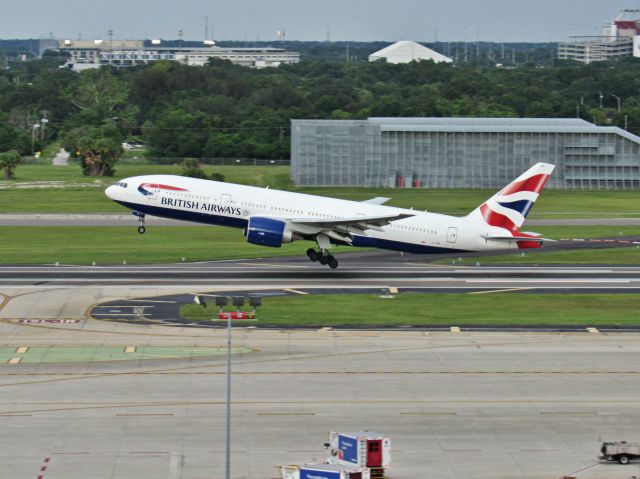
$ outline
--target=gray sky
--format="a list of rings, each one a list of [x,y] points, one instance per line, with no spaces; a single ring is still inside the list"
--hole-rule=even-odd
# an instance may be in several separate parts
[[[374,40],[459,41],[553,41],[564,40],[570,35],[591,35],[599,33],[602,25],[614,19],[622,8],[639,8],[638,2],[629,0],[432,0],[167,0],[0,0],[0,38],[36,38],[53,33],[56,38],[78,38],[80,31],[83,39],[104,38],[109,28],[113,29],[115,38],[177,38],[178,29],[183,29],[185,39],[199,40],[204,38],[204,17],[208,16],[214,40],[274,40],[278,29],[285,29],[287,40],[326,40],[329,27],[332,40]]]

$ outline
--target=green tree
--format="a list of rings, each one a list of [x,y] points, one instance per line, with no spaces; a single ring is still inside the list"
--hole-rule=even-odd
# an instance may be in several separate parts
[[[12,179],[14,176],[14,171],[20,162],[21,158],[20,153],[16,150],[9,150],[0,154],[0,167],[4,172],[4,179]]]
[[[123,150],[121,145],[124,137],[120,131],[112,125],[103,127],[82,127],[76,128],[66,133],[64,137],[64,144],[66,151],[76,151],[81,160],[81,165],[84,175],[89,176],[113,176],[115,172],[114,166]]]
[[[79,82],[66,94],[70,102],[79,110],[73,117],[75,126],[86,125],[100,125],[108,121],[115,121],[128,124],[135,123],[135,118],[139,110],[138,107],[129,102],[129,88],[126,82],[115,76],[112,70],[108,68],[81,71]]]

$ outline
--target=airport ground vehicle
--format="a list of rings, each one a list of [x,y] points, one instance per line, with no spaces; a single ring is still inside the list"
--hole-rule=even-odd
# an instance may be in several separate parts
[[[617,461],[621,464],[627,464],[634,459],[640,459],[640,443],[631,443],[624,441],[608,442],[604,441],[600,450],[601,454],[600,459],[609,462]]]
[[[343,465],[322,463],[324,464],[308,464],[300,466],[281,466],[282,479],[370,479],[370,470],[364,467],[359,467],[351,465]]]

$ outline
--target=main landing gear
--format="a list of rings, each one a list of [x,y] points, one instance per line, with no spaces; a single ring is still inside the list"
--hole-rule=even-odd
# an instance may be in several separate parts
[[[338,262],[333,255],[327,254],[326,251],[317,251],[310,247],[306,252],[307,255],[311,261],[317,261],[323,265],[329,265],[330,268],[335,269],[338,267]]]

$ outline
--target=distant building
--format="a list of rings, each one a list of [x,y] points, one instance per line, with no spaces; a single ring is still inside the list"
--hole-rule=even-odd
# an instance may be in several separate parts
[[[300,54],[296,52],[290,52],[280,48],[265,47],[245,48],[223,48],[215,46],[212,42],[205,42],[202,47],[188,47],[162,46],[162,41],[154,40],[147,46],[143,40],[95,40],[91,41],[61,40],[57,49],[69,57],[64,67],[77,71],[89,68],[97,68],[103,65],[112,65],[116,67],[128,67],[163,60],[175,61],[186,65],[203,66],[211,59],[228,60],[236,64],[253,68],[277,67],[282,64],[292,64],[300,61]]]
[[[464,118],[370,118],[366,120],[292,120],[291,155],[292,178],[297,186],[349,186],[423,188],[500,188],[537,162],[549,162],[558,166],[547,187],[562,189],[640,189],[640,138],[620,128],[597,126],[580,119]]]
[[[399,41],[368,56],[369,62],[384,60],[388,63],[408,63],[414,61],[432,61],[436,63],[446,62],[451,64],[452,59],[443,55],[420,44],[412,41]]]
[[[633,56],[640,57],[640,10],[634,9],[626,9],[610,24],[605,27],[601,36],[574,36],[567,42],[558,43],[558,58],[574,60],[587,64],[596,61],[610,60]]]

